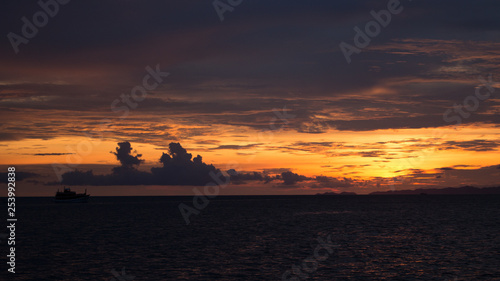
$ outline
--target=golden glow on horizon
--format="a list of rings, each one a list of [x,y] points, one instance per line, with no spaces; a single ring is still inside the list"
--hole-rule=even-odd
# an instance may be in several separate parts
[[[457,149],[445,149],[440,145],[447,141],[498,140],[500,129],[493,126],[479,125],[462,127],[457,130],[451,127],[436,129],[410,129],[366,131],[360,132],[330,130],[323,134],[298,133],[294,131],[277,131],[270,134],[260,134],[256,131],[244,131],[240,128],[232,128],[226,131],[219,130],[218,135],[188,138],[180,144],[194,156],[201,155],[204,162],[213,164],[223,170],[234,168],[240,171],[261,171],[265,169],[290,168],[293,172],[309,176],[319,175],[360,179],[379,177],[392,177],[405,174],[409,168],[426,170],[463,164],[479,166],[497,165],[500,154],[497,150],[480,152]],[[115,150],[117,142],[125,140],[106,140],[93,142],[92,151],[86,155],[88,139],[84,137],[66,137],[47,140],[29,139],[0,143],[4,147],[0,153],[1,165],[68,163],[75,164],[102,164],[119,165],[114,156],[110,152]],[[158,160],[163,152],[167,152],[167,148],[145,143],[132,142],[132,146],[146,161],[146,165],[159,165]],[[65,155],[50,155],[55,153],[77,153]],[[241,149],[228,149],[218,146],[228,146]]]

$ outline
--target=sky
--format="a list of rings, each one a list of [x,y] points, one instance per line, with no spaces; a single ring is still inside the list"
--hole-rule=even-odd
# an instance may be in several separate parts
[[[232,178],[221,190],[222,195],[289,194],[313,194],[325,192],[353,192],[365,194],[375,191],[465,186],[498,186],[500,178],[500,36],[499,1],[318,1],[249,1],[165,1],[90,1],[5,1],[1,3],[0,78],[0,174],[12,165],[17,169],[21,196],[50,196],[63,185],[76,185],[75,189],[87,188],[97,195],[193,195],[193,186],[203,186],[211,181],[210,172]]]

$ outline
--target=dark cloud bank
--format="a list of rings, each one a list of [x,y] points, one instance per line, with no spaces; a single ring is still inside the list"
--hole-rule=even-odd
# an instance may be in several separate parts
[[[141,154],[136,153],[129,142],[121,142],[113,153],[121,165],[113,168],[111,174],[99,175],[95,175],[92,170],[86,171],[76,170],[62,174],[62,184],[69,185],[87,185],[100,186],[123,185],[167,185],[190,186],[200,186],[208,184],[214,180],[211,175],[220,175],[224,173],[212,165],[204,163],[200,155],[194,157],[189,153],[178,143],[173,142],[168,145],[168,153],[163,153],[159,160],[162,165],[161,167],[154,167],[148,172],[137,169],[144,161]],[[293,187],[300,182],[315,179],[300,175],[292,172],[287,169],[280,169],[280,173],[273,175],[267,171],[261,172],[239,172],[233,169],[229,169],[225,174],[233,184],[244,184],[250,181],[256,181],[267,183],[278,180],[283,182],[279,185]]]
[[[21,181],[29,178],[33,178],[39,176],[38,174],[29,172],[20,172],[16,171],[15,174],[15,181]],[[6,183],[10,182],[8,180],[9,176],[7,175],[10,173],[0,173],[0,178],[2,183]]]
[[[218,173],[221,172],[212,165],[205,164],[200,155],[193,158],[179,143],[169,143],[169,153],[164,153],[159,160],[162,166],[153,168],[148,172],[138,170],[138,166],[143,162],[142,155],[134,152],[129,142],[119,143],[114,154],[121,165],[113,168],[111,173],[106,175],[94,175],[92,171],[82,171],[76,170],[62,175],[62,184],[73,185],[204,185],[212,181],[209,172]]]

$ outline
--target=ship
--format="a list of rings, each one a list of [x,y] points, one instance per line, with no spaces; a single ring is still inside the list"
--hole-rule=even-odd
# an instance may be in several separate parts
[[[85,190],[85,193],[80,193],[78,194],[69,188],[64,187],[63,191],[57,191],[54,200],[54,202],[70,203],[85,203],[89,200],[90,194],[87,194],[87,190]]]

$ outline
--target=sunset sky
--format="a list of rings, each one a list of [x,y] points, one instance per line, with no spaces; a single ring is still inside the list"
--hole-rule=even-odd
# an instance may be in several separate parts
[[[13,46],[11,33],[23,36],[23,16],[33,23],[33,15],[42,9],[36,1],[7,1],[1,4],[0,79],[0,173],[5,173],[8,166],[15,166],[19,174],[19,196],[51,196],[59,187],[60,171],[92,170],[94,174],[105,175],[121,164],[113,153],[120,142],[131,142],[131,156],[145,160],[134,168],[144,172],[161,165],[159,158],[169,151],[169,143],[178,143],[195,157],[201,154],[204,163],[211,164],[225,173],[231,169],[250,177],[230,183],[220,194],[312,194],[329,191],[365,194],[374,191],[472,185],[477,187],[498,186],[500,182],[500,81],[500,1],[400,1],[400,9],[369,43],[351,55],[349,64],[339,46],[343,42],[355,47],[355,26],[365,31],[365,25],[374,19],[371,11],[387,10],[389,1],[276,1],[246,0],[224,12],[222,21],[212,1],[107,1],[72,1],[61,5],[32,38]],[[193,195],[192,186],[139,183],[128,185],[85,185],[94,195]],[[144,98],[135,91],[145,84],[150,88]],[[271,180],[253,179],[250,175],[269,176]]]

